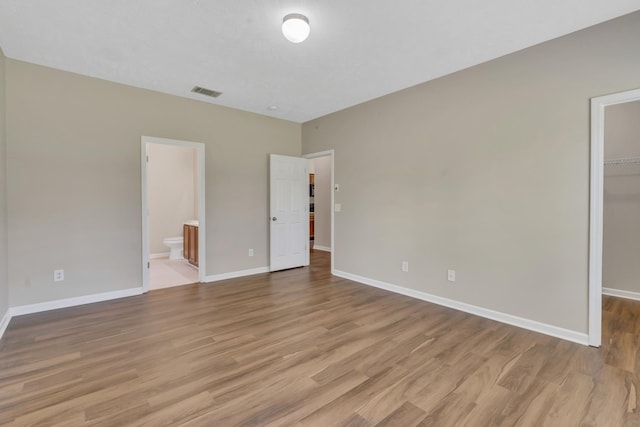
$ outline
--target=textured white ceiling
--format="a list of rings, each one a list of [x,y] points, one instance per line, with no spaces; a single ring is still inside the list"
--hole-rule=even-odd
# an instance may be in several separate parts
[[[303,122],[398,90],[442,76],[618,16],[640,9],[639,0],[491,0],[487,1],[375,0],[0,0],[0,44],[7,57],[117,82],[299,122]],[[311,34],[305,42],[293,45],[283,37],[280,27],[283,16],[293,12],[306,14],[310,20]],[[223,92],[221,97],[212,99],[189,92],[194,84]]]

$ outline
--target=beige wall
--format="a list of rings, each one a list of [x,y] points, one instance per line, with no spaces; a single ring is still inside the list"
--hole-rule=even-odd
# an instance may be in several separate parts
[[[339,270],[582,333],[587,333],[588,282],[589,98],[640,87],[640,57],[637,52],[640,35],[640,13],[635,13],[505,57],[303,124],[303,154],[335,148],[335,182],[341,186],[335,198],[343,210],[335,216],[335,268]],[[447,282],[447,269],[457,270],[457,282]],[[410,272],[401,273],[401,260],[409,260]]]
[[[320,246],[326,248],[331,248],[331,156],[325,156],[313,159],[315,172],[314,203],[315,214],[314,215],[314,247]]]
[[[127,86],[7,59],[7,118],[9,250],[9,281],[11,306],[17,306],[141,286],[141,178],[140,137],[144,135],[205,143],[207,239],[207,275],[267,266],[267,177],[268,153],[300,155],[301,128],[298,124]],[[56,268],[65,268],[65,282],[53,284],[51,275]],[[255,257],[247,257],[248,248],[255,248]]]
[[[170,237],[183,236],[183,223],[197,218],[195,209],[197,197],[195,185],[195,160],[198,154],[194,148],[162,144],[148,144],[149,161],[147,169],[148,184],[149,224],[150,254],[166,253],[170,249],[163,244],[163,239]]]
[[[7,259],[7,235],[6,184],[6,133],[5,110],[5,56],[0,48],[0,321],[6,313],[9,306],[9,298],[8,275],[7,270],[8,266]]]
[[[609,165],[604,168],[603,268],[603,287],[640,293],[640,165]],[[614,159],[628,157],[640,157],[640,101],[605,107],[605,159]]]

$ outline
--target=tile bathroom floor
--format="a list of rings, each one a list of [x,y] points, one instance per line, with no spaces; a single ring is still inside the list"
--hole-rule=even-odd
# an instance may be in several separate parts
[[[187,284],[195,283],[199,282],[198,273],[197,269],[188,264],[188,260],[171,260],[168,257],[164,258],[150,259],[150,289],[158,289]]]

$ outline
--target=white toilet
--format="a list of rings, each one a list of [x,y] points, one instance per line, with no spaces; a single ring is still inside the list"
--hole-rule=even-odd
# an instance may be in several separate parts
[[[184,258],[182,254],[183,250],[183,239],[182,235],[177,237],[170,237],[163,239],[163,244],[170,248],[170,252],[169,257],[170,260],[179,260]]]

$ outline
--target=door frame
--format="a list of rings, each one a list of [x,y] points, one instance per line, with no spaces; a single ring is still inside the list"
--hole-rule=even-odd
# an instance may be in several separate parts
[[[330,234],[331,245],[330,247],[331,251],[330,255],[331,269],[331,273],[334,274],[335,240],[334,241],[335,231],[335,218],[334,220],[335,212],[335,182],[334,178],[335,174],[335,149],[331,149],[325,151],[306,154],[301,157],[311,159],[329,156],[331,157],[331,198],[330,202],[331,212],[331,222],[330,227],[331,229]]]
[[[141,212],[142,220],[142,288],[145,293],[149,291],[149,258],[150,254],[149,245],[149,220],[147,166],[147,150],[148,144],[162,144],[193,148],[196,149],[198,165],[198,219],[199,223],[198,232],[198,276],[201,283],[206,282],[206,219],[205,208],[206,204],[205,195],[205,144],[196,142],[178,140],[147,136],[141,136],[141,186],[142,208]]]
[[[589,255],[589,304],[588,315],[589,319],[588,332],[588,345],[597,347],[601,346],[602,320],[602,268],[603,246],[603,215],[604,153],[605,107],[640,100],[640,89],[636,89],[598,97],[591,98],[591,124],[590,151],[591,157],[590,168]]]

